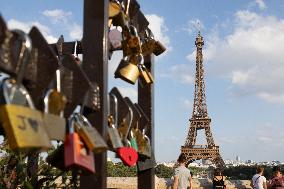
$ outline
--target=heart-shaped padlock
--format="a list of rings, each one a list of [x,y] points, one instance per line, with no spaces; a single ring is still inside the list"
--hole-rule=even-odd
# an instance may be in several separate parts
[[[130,167],[135,166],[137,161],[138,161],[138,155],[137,151],[136,151],[131,147],[122,147],[117,149],[117,153],[118,155],[125,165]]]

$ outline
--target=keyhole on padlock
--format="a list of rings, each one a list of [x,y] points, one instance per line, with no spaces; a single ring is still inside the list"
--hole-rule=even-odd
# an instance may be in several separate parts
[[[129,156],[129,160],[132,161],[132,156]]]

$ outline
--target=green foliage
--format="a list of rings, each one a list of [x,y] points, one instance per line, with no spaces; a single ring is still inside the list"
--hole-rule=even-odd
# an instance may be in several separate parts
[[[28,175],[27,153],[21,152],[15,152],[10,149],[6,140],[0,146],[1,155],[0,162],[0,188],[6,188],[13,189],[18,188],[29,189],[33,189],[33,186],[31,184],[31,179]],[[37,175],[39,176],[38,185],[39,183],[39,188],[46,188],[44,189],[52,188],[56,188],[58,185],[54,182],[56,178],[61,177],[62,182],[59,183],[60,187],[67,189],[68,188],[74,188],[74,183],[76,183],[76,179],[74,182],[70,182],[70,178],[71,172],[63,172],[53,167],[46,163],[45,159],[40,156],[39,158]],[[51,149],[50,153],[55,150],[56,149]]]
[[[192,175],[196,175],[202,172],[207,171],[207,169],[198,167],[188,167]]]
[[[126,166],[121,162],[115,164],[111,162],[107,162],[107,176],[110,177],[136,177],[137,175],[137,171],[136,167],[130,167]]]
[[[169,178],[173,176],[174,170],[172,167],[168,167],[162,164],[160,164],[156,166],[155,171],[156,176],[160,178]]]

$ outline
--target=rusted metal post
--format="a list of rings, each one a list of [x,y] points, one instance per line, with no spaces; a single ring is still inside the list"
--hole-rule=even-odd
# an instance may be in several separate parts
[[[107,112],[107,82],[108,76],[108,48],[107,46],[108,42],[107,38],[108,30],[108,6],[109,0],[84,0],[84,14],[83,37],[83,68],[90,80],[98,83],[100,90],[101,110],[94,112],[93,110],[89,110],[84,113],[92,124],[97,128],[104,138],[106,138]],[[80,189],[88,189],[92,188],[101,189],[106,189],[106,175],[106,167],[107,153],[103,153],[95,156],[95,160],[96,174],[92,175],[81,176],[80,181]]]
[[[155,152],[154,149],[154,97],[154,84],[151,85],[142,87],[138,84],[138,103],[144,111],[145,113],[149,118],[151,125],[150,129],[147,131],[147,135],[150,139],[153,152]],[[154,168],[143,171],[139,171],[138,174],[138,189],[154,189],[155,187],[155,170]],[[152,74],[154,77],[154,59],[153,55],[149,55],[149,56],[144,57],[144,63],[145,65]]]

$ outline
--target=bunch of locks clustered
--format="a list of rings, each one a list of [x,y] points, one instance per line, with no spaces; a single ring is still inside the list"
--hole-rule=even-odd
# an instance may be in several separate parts
[[[48,155],[47,160],[49,164],[62,170],[69,170],[74,168],[86,172],[95,173],[94,153],[101,153],[107,150],[113,150],[126,166],[137,166],[139,171],[155,167],[155,162],[149,138],[147,137],[146,132],[150,125],[150,121],[138,104],[133,104],[128,97],[123,97],[115,86],[108,94],[108,136],[106,141],[83,114],[86,109],[100,110],[100,103],[99,86],[94,82],[90,81],[81,67],[81,62],[77,55],[79,51],[84,51],[81,42],[75,42],[74,54],[66,54],[63,49],[64,43],[63,35],[55,45],[55,50],[46,41],[38,29],[33,26],[28,34],[20,30],[9,30],[0,16],[0,86],[1,90],[0,97],[0,114],[1,132],[12,150],[24,152],[31,151],[46,151],[52,147],[51,140],[60,141],[55,151]],[[153,84],[153,77],[143,63],[143,57],[153,53],[157,56],[166,50],[160,42],[155,40],[151,31],[147,29],[143,41],[139,36],[135,27],[130,24],[128,13],[129,2],[125,5],[121,1],[111,0],[109,6],[109,30],[110,51],[123,50],[123,57],[115,73],[115,78],[119,78],[134,85],[138,79],[142,86]],[[79,104],[80,111],[74,111]]]

